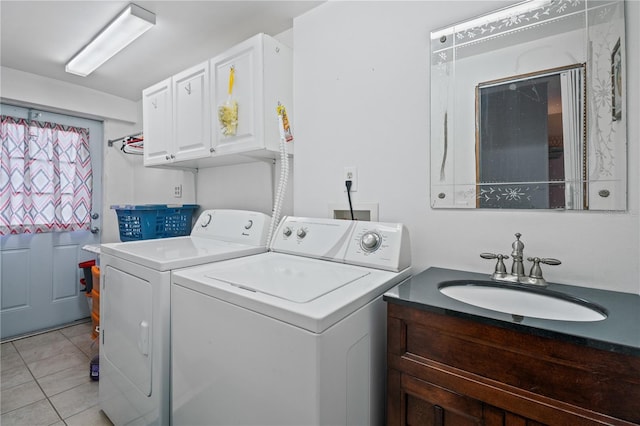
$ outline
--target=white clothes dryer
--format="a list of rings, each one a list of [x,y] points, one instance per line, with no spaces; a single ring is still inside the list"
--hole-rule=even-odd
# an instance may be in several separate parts
[[[386,360],[386,309],[381,295],[410,276],[410,243],[407,229],[401,224],[290,217],[284,217],[275,233],[268,253],[180,270],[172,276],[172,423],[178,425],[370,425],[384,423]]]
[[[267,234],[271,219],[267,215],[257,212],[233,210],[206,210],[198,218],[189,236],[101,245],[100,323],[100,360],[99,405],[115,425],[168,425],[170,421],[170,278],[172,270],[265,252]]]

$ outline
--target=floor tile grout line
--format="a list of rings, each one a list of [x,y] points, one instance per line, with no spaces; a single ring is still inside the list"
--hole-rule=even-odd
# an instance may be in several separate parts
[[[66,424],[66,423],[45,392],[40,383],[33,373],[31,369],[18,348],[15,345],[12,340],[10,343],[22,361],[25,367],[31,376],[33,380],[40,390],[44,398],[29,403],[21,406],[9,411],[2,413],[3,416],[20,409],[22,409],[28,406],[39,402],[43,400],[46,400],[58,417],[57,421],[50,424],[54,424],[60,421]],[[4,390],[5,392],[9,389]],[[11,389],[16,386],[11,387]]]
[[[65,336],[74,346],[86,355],[88,356],[81,347],[74,343],[69,337]],[[90,346],[90,349],[93,349],[96,344],[98,343],[96,338],[94,341],[93,338]],[[78,336],[73,336],[76,337]]]
[[[19,349],[14,343],[15,341],[39,335],[57,331],[83,324],[90,321],[85,321],[45,331],[28,336],[24,336],[2,343],[10,343],[31,376],[49,404],[56,414],[58,419],[55,423],[61,422],[65,425],[67,425],[66,421],[62,416],[42,387],[39,380],[49,376],[49,374],[40,378],[36,378],[32,370],[29,366]],[[86,359],[90,361],[91,356],[83,351],[82,348],[72,341],[70,337],[61,332],[60,333],[64,339],[70,342],[78,351],[84,355]],[[21,407],[18,407],[3,414],[3,415],[28,406],[41,401],[44,399],[40,399],[40,400],[32,402]],[[85,384],[80,384],[64,391],[68,391]],[[91,342],[90,348],[93,348],[96,343],[95,340]],[[93,407],[93,406],[86,408],[89,409]],[[80,332],[77,336],[81,336]]]
[[[11,346],[18,356],[29,373],[30,376],[36,384],[44,396],[44,398],[16,408],[2,415],[30,406],[29,405],[41,402],[46,399],[48,404],[52,408],[58,419],[53,424],[61,423],[67,425],[67,419],[64,419],[61,414],[53,403],[52,398],[63,392],[56,393],[55,395],[48,396],[45,392],[40,381],[49,376],[61,372],[54,372],[38,378],[35,377],[34,372],[24,358],[23,354],[15,343],[16,341],[43,334],[52,333],[87,323],[90,321],[85,321],[66,325],[67,326],[45,331],[28,336],[23,336],[3,343],[11,344]],[[95,345],[100,343],[96,340],[92,340],[89,345],[82,345],[82,340],[74,339],[80,344],[76,344],[73,339],[84,333],[78,333],[72,336],[68,336],[64,333],[60,332],[57,339],[55,339],[51,342],[59,342],[65,339],[72,344],[72,346],[82,354],[87,361],[91,360],[93,351]],[[83,385],[87,383],[82,383],[62,391],[66,392]],[[87,407],[84,411],[91,409],[95,406],[100,406],[96,400],[96,404]]]
[[[46,400],[51,406],[54,410],[57,416],[58,416],[58,420],[51,424],[54,424],[60,421],[64,421],[64,420],[57,411],[49,399],[45,394],[45,398],[37,400],[25,405],[8,411],[1,414],[2,416],[6,416],[6,415],[29,406],[40,402]]]
[[[47,399],[59,418],[65,425],[67,424],[66,420],[58,410],[53,402],[51,398],[62,393],[67,392],[71,390],[84,385],[86,383],[82,383],[77,385],[58,393],[54,395],[49,396],[43,391],[45,390],[41,388]],[[90,357],[77,345],[71,340],[68,336],[61,332],[60,334],[68,341],[79,351],[87,358],[87,362],[90,362]],[[79,324],[73,324],[65,328],[73,327]],[[72,415],[66,418],[68,419],[74,415]],[[56,374],[60,372],[56,372],[51,374]],[[39,378],[41,379],[50,375]],[[39,381],[38,383],[39,387],[40,385]],[[91,407],[85,408],[90,409]],[[38,379],[35,380],[38,381]]]
[[[14,346],[15,348],[35,382],[47,401],[58,417],[59,421],[64,421],[62,417],[51,400],[42,387],[39,381],[35,376],[28,364],[24,359],[18,348]],[[58,423],[57,422],[51,423],[53,424]],[[64,336],[61,332],[60,334]]]
[[[50,375],[59,373],[58,371],[39,378],[36,378],[31,368],[24,358],[21,352],[13,342],[7,342],[11,344],[18,355],[35,383],[43,394],[44,398],[19,407],[2,414],[6,414],[46,399],[50,406],[51,406],[58,417],[58,421],[63,421],[65,424],[64,419],[52,401],[50,396],[44,390],[39,380]],[[88,362],[90,360],[88,355],[63,333],[59,334],[70,343],[87,358]],[[65,392],[82,385],[82,383],[64,391]],[[56,330],[51,330],[47,332],[59,331],[60,329]],[[46,333],[38,333],[42,335]],[[77,325],[75,324],[71,326]]]
[[[49,329],[45,329],[25,334],[12,337],[2,340],[0,340],[0,344],[11,343],[15,341],[24,339],[55,331],[57,331],[79,325],[91,322],[91,318],[87,317],[70,323],[54,327]]]

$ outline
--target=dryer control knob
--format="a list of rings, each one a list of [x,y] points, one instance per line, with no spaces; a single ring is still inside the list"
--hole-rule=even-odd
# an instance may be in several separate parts
[[[208,218],[205,219],[203,215],[203,219],[201,224],[201,227],[207,227],[210,223],[212,219],[212,215],[208,213],[207,214]]]
[[[285,227],[283,231],[283,235],[286,237],[288,237],[292,235],[292,231],[290,227]]]
[[[362,249],[367,252],[372,252],[376,250],[380,247],[382,240],[381,236],[375,231],[371,231],[366,233],[361,237],[360,244]]]
[[[306,235],[307,234],[304,228],[299,228],[297,232],[297,236],[300,238],[304,238]]]
[[[248,220],[247,224],[243,227],[248,230],[249,229],[253,226],[253,222],[252,220]]]

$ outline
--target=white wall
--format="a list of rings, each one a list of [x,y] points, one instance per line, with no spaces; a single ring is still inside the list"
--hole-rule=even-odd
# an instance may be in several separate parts
[[[491,273],[494,263],[479,258],[481,252],[510,253],[514,232],[522,232],[526,255],[559,258],[564,264],[544,269],[546,279],[553,281],[640,294],[640,223],[638,211],[640,190],[638,165],[640,161],[638,120],[628,120],[629,162],[629,209],[628,213],[433,210],[429,206],[429,31],[505,6],[505,2],[469,1],[430,1],[390,2],[328,2],[294,20],[294,98],[296,110],[296,149],[294,203],[294,214],[326,217],[328,203],[344,202],[342,171],[345,166],[358,166],[359,189],[353,196],[354,202],[379,202],[379,220],[405,223],[411,232],[414,272],[435,266]],[[627,2],[628,118],[638,117],[640,111],[639,35],[640,2]]]
[[[0,67],[1,96],[4,101],[8,102],[15,101],[26,104],[41,107],[48,107],[49,111],[72,114],[76,113],[84,118],[105,119],[133,123],[138,121],[136,106],[134,102],[98,91],[69,83],[5,67]]]
[[[199,169],[197,177],[197,200],[202,208],[237,209],[257,211],[270,215],[272,215],[273,201],[280,174],[280,160],[275,164],[263,161],[259,162]],[[290,179],[282,211],[282,215],[290,215],[293,211],[293,203],[292,198],[293,190],[292,168],[291,164]]]

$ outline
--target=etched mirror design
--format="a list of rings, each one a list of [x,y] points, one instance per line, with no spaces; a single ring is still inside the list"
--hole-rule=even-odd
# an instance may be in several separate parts
[[[626,210],[626,150],[624,1],[543,0],[526,2],[431,33],[431,206],[435,208],[485,208],[595,210]]]

